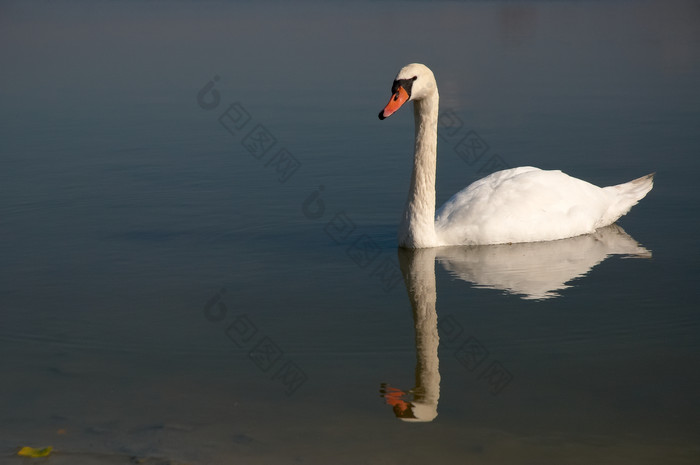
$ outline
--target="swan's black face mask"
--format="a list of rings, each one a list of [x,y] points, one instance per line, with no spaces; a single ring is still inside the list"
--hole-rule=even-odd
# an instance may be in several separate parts
[[[388,117],[396,111],[406,102],[410,99],[413,82],[418,78],[414,76],[414,78],[395,80],[392,86],[392,96],[389,102],[383,110],[379,114],[379,119],[382,120]]]
[[[412,89],[413,82],[417,79],[417,76],[412,77],[414,78],[408,79],[394,80],[392,87],[392,94],[396,94],[398,92],[398,88],[401,87],[405,90],[409,97],[410,97]]]

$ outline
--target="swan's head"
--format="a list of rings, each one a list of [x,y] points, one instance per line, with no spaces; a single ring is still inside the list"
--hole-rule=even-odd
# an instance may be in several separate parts
[[[405,103],[409,101],[418,101],[426,98],[437,91],[437,87],[435,78],[432,72],[427,66],[417,63],[413,63],[402,68],[397,75],[392,86],[392,96],[389,102],[386,106],[379,114],[379,119],[382,120],[388,117],[399,109]]]

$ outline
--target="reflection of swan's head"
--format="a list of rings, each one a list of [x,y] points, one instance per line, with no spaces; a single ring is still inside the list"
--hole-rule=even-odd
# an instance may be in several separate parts
[[[432,422],[437,416],[437,407],[433,404],[428,404],[411,402],[408,409],[407,409],[401,414],[395,414],[399,419],[406,422]]]
[[[424,99],[437,93],[437,86],[435,78],[432,71],[425,65],[417,63],[413,63],[402,68],[397,75],[392,86],[392,96],[388,104],[379,114],[379,119],[383,119],[388,117],[395,112],[405,103],[409,101],[419,101]]]
[[[392,406],[395,416],[399,419],[406,422],[429,422],[433,420],[437,417],[437,399],[427,402],[421,400],[424,396],[423,389],[418,387],[411,391],[414,396],[414,400],[410,401],[404,399],[409,393],[403,391],[383,383],[380,392],[385,399],[386,403]]]

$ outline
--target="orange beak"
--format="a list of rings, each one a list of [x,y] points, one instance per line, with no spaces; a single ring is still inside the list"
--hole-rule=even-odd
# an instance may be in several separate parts
[[[379,119],[382,120],[388,117],[398,110],[409,98],[409,95],[403,87],[399,86],[397,91],[394,93],[389,102],[385,107],[379,114]]]

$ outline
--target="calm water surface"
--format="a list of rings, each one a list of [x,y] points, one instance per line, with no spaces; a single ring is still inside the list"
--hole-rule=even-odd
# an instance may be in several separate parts
[[[686,464],[700,462],[700,316],[698,312],[700,125],[700,9],[696,2],[454,2],[254,3],[251,2],[4,2],[0,8],[0,299],[0,396],[0,455],[2,463],[24,463],[15,455],[20,446],[55,447],[50,463],[61,464],[419,464]],[[438,204],[472,181],[500,167],[527,165],[558,169],[600,185],[618,184],[656,170],[655,189],[612,229],[558,243],[398,252],[395,233],[410,177],[413,123],[410,108],[381,123],[376,116],[387,100],[397,69],[414,60],[430,65],[439,81],[442,111],[438,169]],[[481,148],[464,152],[465,136]]]

